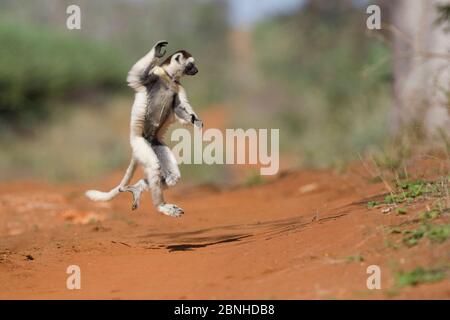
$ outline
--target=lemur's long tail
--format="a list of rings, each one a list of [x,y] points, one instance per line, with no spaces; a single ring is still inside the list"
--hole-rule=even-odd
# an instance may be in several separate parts
[[[136,167],[136,161],[132,158],[124,176],[118,186],[117,186],[108,192],[103,192],[95,190],[90,190],[86,191],[85,195],[90,199],[94,201],[106,201],[110,200],[116,196],[120,193],[120,188],[125,186],[128,184],[132,177],[135,171]]]

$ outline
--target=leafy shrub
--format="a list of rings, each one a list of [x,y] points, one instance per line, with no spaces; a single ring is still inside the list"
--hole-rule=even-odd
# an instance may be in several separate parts
[[[113,88],[124,84],[126,69],[118,52],[102,45],[82,38],[72,31],[56,33],[51,30],[6,22],[0,22],[0,29],[0,84],[0,120],[16,123],[25,120],[29,120],[47,114],[48,110],[48,100],[55,98],[62,98],[88,90]]]

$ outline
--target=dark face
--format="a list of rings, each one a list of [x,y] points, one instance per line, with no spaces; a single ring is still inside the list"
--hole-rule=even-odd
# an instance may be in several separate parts
[[[184,72],[187,76],[188,75],[192,76],[198,73],[198,70],[196,66],[193,62],[189,62],[186,66]]]

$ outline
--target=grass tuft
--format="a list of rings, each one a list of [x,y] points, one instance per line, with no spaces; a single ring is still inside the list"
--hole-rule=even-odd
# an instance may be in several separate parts
[[[346,257],[346,261],[349,262],[362,262],[364,261],[364,257],[362,255],[359,254],[355,255]]]
[[[399,287],[412,286],[416,286],[420,284],[426,283],[430,283],[439,281],[445,278],[445,271],[442,269],[427,269],[420,267],[418,267],[410,271],[400,271],[396,274],[395,278],[397,286]]]
[[[406,246],[411,247],[417,245],[422,238],[427,237],[431,242],[438,243],[442,243],[446,241],[450,236],[450,224],[441,224],[435,225],[425,224],[421,224],[417,229],[411,230],[406,230],[402,232],[404,236],[402,240]]]

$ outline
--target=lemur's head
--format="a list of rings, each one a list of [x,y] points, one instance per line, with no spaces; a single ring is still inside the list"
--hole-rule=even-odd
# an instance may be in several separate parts
[[[184,50],[180,50],[167,57],[165,60],[161,65],[161,66],[171,77],[175,78],[179,78],[184,75],[188,75],[192,76],[196,74],[198,70],[195,64],[195,60],[190,53]]]

